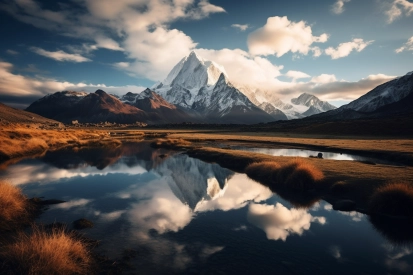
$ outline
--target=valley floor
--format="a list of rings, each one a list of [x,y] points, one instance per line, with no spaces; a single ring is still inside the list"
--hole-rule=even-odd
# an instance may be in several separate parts
[[[347,153],[376,158],[398,163],[403,166],[398,166],[352,161],[348,161],[312,158],[306,160],[319,168],[327,177],[339,181],[345,181],[351,183],[363,182],[372,185],[379,185],[390,182],[406,182],[413,183],[413,139],[386,138],[315,135],[305,135],[281,133],[259,132],[238,132],[207,130],[174,130],[166,129],[148,130],[140,128],[136,129],[82,129],[76,128],[58,129],[12,128],[3,127],[0,133],[0,155],[3,168],[23,158],[42,155],[49,150],[57,150],[64,147],[70,147],[76,150],[86,147],[120,146],[124,142],[138,142],[144,139],[148,140],[160,138],[185,142],[185,146],[176,148],[199,151],[192,156],[217,163],[228,168],[228,163],[222,163],[219,158],[222,154],[234,156],[234,162],[240,154],[248,156],[247,160],[251,162],[270,160],[282,164],[291,161],[295,157],[279,156],[271,156],[262,154],[233,150],[227,145],[241,145],[247,147],[311,149],[326,152]]]
[[[321,199],[331,204],[335,210],[352,211],[369,214],[369,205],[372,196],[381,186],[393,183],[401,183],[411,190],[413,183],[413,139],[393,137],[345,136],[314,134],[295,134],[289,133],[233,131],[223,130],[182,130],[160,129],[97,128],[61,127],[40,128],[36,125],[0,126],[0,169],[5,169],[8,165],[24,158],[39,156],[47,152],[69,147],[76,151],[89,147],[115,147],[127,142],[140,142],[144,140],[151,140],[155,146],[186,151],[189,156],[208,162],[213,162],[237,172],[245,173],[251,178],[268,187],[273,191],[299,207],[303,207]],[[323,173],[321,179],[312,179],[315,185],[305,189],[292,189],[284,183],[276,185],[273,176],[285,172],[291,164],[298,161],[296,157],[276,156],[233,149],[234,145],[252,148],[280,148],[311,149],[315,151],[357,154],[363,156],[369,156],[401,164],[400,166],[357,161],[336,160],[317,158],[301,158],[298,162],[303,162],[305,167],[313,167],[314,171],[308,173]],[[379,213],[391,216],[399,216],[397,211],[393,213]],[[253,171],[250,165],[255,163],[258,169]],[[413,203],[413,196],[409,202]],[[406,209],[412,209],[409,205]]]

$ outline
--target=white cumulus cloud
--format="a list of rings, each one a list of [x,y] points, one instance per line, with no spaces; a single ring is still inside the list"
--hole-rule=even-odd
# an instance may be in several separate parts
[[[336,76],[331,74],[321,74],[321,75],[314,77],[311,80],[311,82],[316,83],[329,83],[337,81]]]
[[[249,27],[249,25],[247,24],[232,24],[231,27],[236,28],[242,31],[244,31],[248,29]]]
[[[123,51],[124,49],[120,47],[118,43],[115,41],[113,39],[102,36],[97,36],[95,39],[96,43],[98,43],[94,46],[97,48],[102,48],[117,51]]]
[[[311,76],[303,72],[291,70],[289,71],[284,75],[286,76],[293,79],[293,80],[305,78],[310,78]]]
[[[301,235],[310,228],[312,222],[317,222],[324,225],[326,221],[325,217],[314,217],[304,209],[289,209],[278,202],[276,205],[250,204],[248,211],[247,218],[250,223],[262,229],[266,234],[268,239],[275,240],[281,240],[285,241],[290,234],[296,234]]]
[[[0,101],[7,104],[13,103],[15,107],[26,107],[35,100],[47,94],[65,90],[71,90],[93,92],[98,89],[102,89],[109,93],[121,95],[126,93],[129,91],[137,93],[143,91],[146,87],[132,85],[118,86],[108,86],[104,84],[97,84],[78,82],[80,83],[74,83],[66,81],[60,81],[52,78],[34,77],[30,77],[13,73],[13,64],[6,62],[0,62]]]
[[[260,57],[253,57],[243,50],[237,49],[233,50],[229,49],[216,50],[202,49],[198,49],[197,52],[203,57],[208,60],[211,60],[223,66],[228,73],[230,80],[235,83],[263,86],[267,86],[274,82],[276,77],[280,76],[283,66],[278,66],[271,63],[268,59]]]
[[[344,12],[345,9],[344,8],[345,3],[350,2],[350,0],[338,0],[335,2],[336,3],[332,5],[331,10],[332,12],[336,14],[340,14]]]
[[[59,61],[65,61],[79,63],[84,62],[88,62],[93,61],[89,59],[76,53],[71,54],[63,51],[62,50],[54,51],[48,51],[41,48],[35,47],[31,47],[30,49],[37,54],[53,59]]]
[[[42,29],[53,31],[66,36],[82,39],[83,46],[78,48],[83,51],[73,53],[70,57],[64,52],[52,53],[40,52],[44,55],[52,58],[51,56],[73,61],[88,61],[80,55],[84,52],[92,51],[101,48],[118,51],[123,51],[130,60],[130,66],[123,68],[130,74],[155,80],[163,79],[167,74],[169,69],[198,45],[191,38],[181,31],[170,28],[171,23],[181,19],[190,20],[196,20],[204,18],[216,13],[224,13],[225,11],[222,7],[212,4],[207,0],[175,0],[171,1],[149,0],[121,0],[117,1],[107,0],[91,0],[77,1],[82,9],[75,9],[68,7],[59,11],[54,11],[43,8],[40,1],[26,0],[6,3],[0,3],[0,9],[21,21]]]
[[[318,36],[313,36],[311,27],[304,21],[294,22],[289,20],[286,16],[282,17],[275,16],[267,19],[267,24],[251,33],[248,38],[248,45],[250,53],[254,55],[275,55],[279,57],[289,52],[307,55],[310,50],[313,43],[325,43],[328,39],[328,35],[325,33]]]
[[[325,54],[329,55],[333,59],[337,59],[342,58],[347,56],[353,51],[361,52],[363,50],[368,46],[374,42],[374,40],[368,41],[364,41],[363,39],[357,38],[349,42],[342,43],[336,48],[330,47],[325,50]]]
[[[388,5],[388,9],[385,13],[388,19],[387,18],[388,23],[390,23],[404,15],[404,16],[408,17],[409,16],[413,13],[413,3],[410,2],[406,0],[392,0],[391,4]]]
[[[413,51],[413,35],[412,37],[408,39],[408,41],[399,48],[395,50],[396,53],[400,53],[404,51]]]

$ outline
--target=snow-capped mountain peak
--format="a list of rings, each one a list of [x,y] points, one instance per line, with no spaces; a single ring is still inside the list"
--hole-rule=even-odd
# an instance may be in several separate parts
[[[226,74],[224,68],[212,61],[205,60],[193,51],[189,55],[183,58],[170,72],[165,80],[161,82],[162,86],[171,86],[178,85],[189,90],[198,90],[206,85],[211,86],[215,84],[218,81],[219,77],[222,73]]]
[[[329,102],[322,101],[314,95],[306,93],[302,93],[298,98],[295,98],[291,99],[291,103],[292,103],[296,105],[303,105],[309,107],[313,107],[321,112],[329,111],[330,110],[336,109],[336,107],[328,103]]]
[[[311,113],[328,111],[336,107],[320,100],[316,97],[308,94],[304,94],[298,98],[296,104],[285,103],[280,100],[272,90],[265,90],[249,85],[240,85],[237,83],[233,83],[226,73],[224,68],[212,61],[206,60],[193,51],[187,56],[180,60],[173,68],[164,81],[158,83],[153,86],[153,90],[169,102],[183,108],[187,111],[194,112],[202,117],[208,116],[219,117],[227,117],[231,114],[235,118],[235,113],[240,114],[254,113],[255,118],[261,117],[261,121],[255,120],[258,122],[263,122],[288,118],[289,119],[304,117],[303,113],[307,112],[312,105],[313,107]]]
[[[223,123],[227,122],[232,123],[247,123],[268,122],[273,120],[270,115],[266,113],[253,104],[245,95],[232,85],[224,69],[219,65],[212,61],[206,60],[201,57],[195,52],[191,52],[188,56],[184,57],[172,70],[164,81],[155,86],[154,91],[171,103],[183,108],[183,109],[204,120],[217,122],[218,120]],[[242,117],[250,115],[247,119]]]

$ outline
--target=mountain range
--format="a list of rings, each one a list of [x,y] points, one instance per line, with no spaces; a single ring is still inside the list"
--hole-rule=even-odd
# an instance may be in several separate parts
[[[165,79],[140,93],[128,93],[122,96],[110,95],[101,90],[91,93],[68,91],[63,91],[48,95],[32,103],[26,110],[43,116],[63,122],[68,122],[75,120],[82,122],[107,122],[127,123],[144,122],[150,124],[163,124],[189,122],[197,123],[252,124],[303,118],[322,120],[348,119],[384,115],[390,112],[400,112],[401,106],[410,106],[408,102],[413,88],[413,74],[411,73],[383,84],[356,100],[339,108],[319,99],[313,95],[304,93],[288,102],[284,102],[272,92],[253,87],[232,82],[223,67],[214,62],[206,60],[192,52],[176,64]],[[407,101],[404,103],[395,104],[400,101]]]
[[[344,120],[366,118],[379,118],[388,117],[394,115],[406,115],[413,114],[413,71],[402,76],[378,86],[369,92],[357,99],[336,109],[309,117],[308,120]]]

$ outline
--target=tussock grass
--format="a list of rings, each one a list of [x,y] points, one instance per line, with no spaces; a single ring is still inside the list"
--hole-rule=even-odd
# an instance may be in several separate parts
[[[284,167],[282,167],[278,175],[280,181],[290,188],[298,190],[303,191],[316,188],[316,183],[324,179],[324,175],[318,168],[311,164],[301,159],[296,159],[289,164]]]
[[[29,214],[28,210],[29,204],[27,199],[21,192],[19,188],[9,183],[4,181],[0,181],[0,230],[10,230],[14,228],[16,224],[23,223],[28,219]]]
[[[250,164],[245,170],[246,174],[253,179],[263,183],[264,185],[271,186],[276,186],[301,191],[305,191],[316,188],[316,183],[324,179],[324,175],[318,168],[302,159],[298,158],[282,166],[273,161],[266,161]]]
[[[413,218],[413,186],[408,183],[392,183],[379,187],[372,195],[368,204],[368,209],[371,214],[382,214],[392,216],[399,216]]]
[[[320,181],[324,178],[322,172],[312,165],[300,159],[297,159],[282,166],[273,161],[266,161],[253,163],[245,169],[246,174],[251,178],[267,186],[281,197],[289,201],[293,205],[298,208],[309,208],[321,199],[317,193],[310,193],[306,191],[320,187],[316,183]]]
[[[251,178],[257,181],[265,183],[267,185],[273,185],[276,180],[277,176],[278,173],[281,167],[278,163],[271,161],[265,161],[261,162],[256,162],[251,164],[245,169],[245,173]]]
[[[21,232],[17,234],[15,241],[2,247],[0,256],[4,259],[6,266],[10,271],[10,274],[27,274],[31,275],[44,274],[54,275],[91,274],[90,267],[92,262],[90,250],[87,245],[83,242],[73,233],[69,233],[62,229],[55,229],[47,231],[34,226],[31,233]]]

